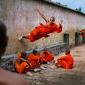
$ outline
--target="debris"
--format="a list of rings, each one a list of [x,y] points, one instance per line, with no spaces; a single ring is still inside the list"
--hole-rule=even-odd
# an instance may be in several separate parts
[[[40,68],[36,68],[35,67],[34,72],[40,72],[42,70]]]
[[[31,76],[33,75],[31,72],[27,72],[26,75]]]

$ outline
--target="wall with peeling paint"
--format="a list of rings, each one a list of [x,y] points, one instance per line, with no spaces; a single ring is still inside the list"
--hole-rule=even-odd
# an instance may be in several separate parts
[[[63,34],[64,32],[68,32],[70,35],[70,44],[74,44],[74,39],[75,41],[74,35],[75,31],[78,31],[78,29],[81,29],[85,27],[85,16],[78,14],[74,12],[68,10],[64,10],[64,8],[59,8],[61,7],[54,6],[50,4],[45,3],[41,1],[35,0],[0,0],[0,19],[3,20],[7,27],[8,31],[9,41],[8,46],[6,52],[8,54],[17,52],[21,50],[26,49],[26,50],[30,49],[34,47],[42,47],[44,45],[49,45],[57,43],[63,42]],[[56,19],[56,23],[60,24],[59,23],[61,19],[62,20],[64,21],[63,24],[63,32],[58,34],[58,33],[49,34],[52,35],[48,38],[43,38],[39,40],[35,41],[37,42],[30,43],[29,41],[25,40],[21,41],[23,42],[18,41],[18,37],[19,37],[23,34],[25,35],[29,33],[32,29],[40,23],[40,22],[45,23],[44,21],[35,10],[35,8],[37,8],[43,13],[44,13],[47,18],[51,18],[49,17],[54,16]]]

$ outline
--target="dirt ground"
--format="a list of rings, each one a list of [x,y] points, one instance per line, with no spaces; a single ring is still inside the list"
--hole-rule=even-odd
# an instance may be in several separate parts
[[[85,85],[85,44],[74,48],[72,48],[71,52],[74,58],[75,63],[74,64],[74,68],[71,70],[67,70],[59,68],[56,68],[54,65],[50,64],[52,65],[47,65],[47,69],[45,70],[41,70],[40,72],[32,73],[34,75],[30,76],[26,76],[26,80],[28,81],[28,85]],[[57,57],[58,56],[55,56],[55,60]],[[64,53],[60,54],[60,55],[64,55],[62,54]]]

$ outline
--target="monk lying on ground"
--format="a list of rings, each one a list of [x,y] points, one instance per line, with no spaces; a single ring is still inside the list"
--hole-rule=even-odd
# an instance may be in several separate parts
[[[40,12],[37,8],[37,11],[45,21],[47,23],[45,25],[41,23],[40,24],[40,25],[36,27],[26,36],[22,36],[18,39],[21,40],[23,38],[27,39],[31,42],[33,42],[43,37],[49,37],[49,34],[55,32],[60,33],[62,30],[62,20],[61,22],[58,26],[55,22],[55,18],[53,17],[50,18],[50,20],[47,20],[45,16],[41,13]]]
[[[66,69],[72,69],[73,67],[74,61],[72,55],[71,56],[70,51],[67,51],[65,56],[61,56],[61,57],[57,59],[57,63],[55,65],[58,67]]]
[[[43,64],[48,64],[46,63],[50,62],[54,60],[53,54],[45,48],[41,55],[41,59]]]

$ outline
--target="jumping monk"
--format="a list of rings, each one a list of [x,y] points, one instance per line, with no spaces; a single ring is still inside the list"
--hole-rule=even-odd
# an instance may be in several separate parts
[[[18,54],[18,58],[16,59],[15,66],[16,72],[21,73],[25,73],[30,69],[30,65],[26,59],[26,57],[27,57],[25,52],[23,51],[24,52],[19,52]]]
[[[57,59],[57,63],[55,65],[58,67],[66,69],[72,69],[73,67],[74,61],[72,55],[71,56],[70,51],[66,51],[66,55],[65,56],[61,56],[61,57]]]
[[[45,64],[54,60],[53,54],[50,52],[45,48],[41,55],[41,59],[43,64]]]
[[[41,63],[40,55],[38,54],[36,50],[32,50],[34,51],[28,56],[28,62],[30,63],[31,69],[34,69],[40,67]]]
[[[18,39],[21,40],[23,38],[27,39],[31,42],[33,42],[43,37],[49,37],[49,34],[55,32],[60,33],[62,30],[62,21],[58,26],[55,22],[55,18],[53,17],[50,18],[50,20],[47,20],[45,16],[37,9],[37,11],[45,21],[47,23],[45,25],[41,23],[40,22],[39,26],[35,27],[27,36],[22,36]]]

